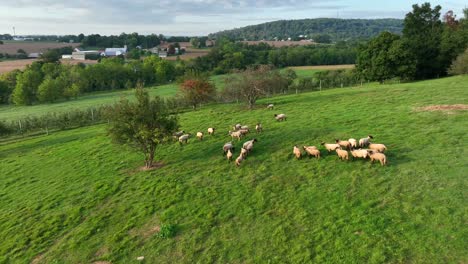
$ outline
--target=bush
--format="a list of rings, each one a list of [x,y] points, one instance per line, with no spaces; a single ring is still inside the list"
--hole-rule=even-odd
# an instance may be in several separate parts
[[[177,230],[175,225],[167,224],[163,224],[161,227],[159,234],[158,232],[158,237],[161,238],[170,238],[175,236]]]
[[[449,74],[453,75],[457,75],[468,74],[468,49],[466,49],[463,53],[458,56],[453,62],[448,72]]]

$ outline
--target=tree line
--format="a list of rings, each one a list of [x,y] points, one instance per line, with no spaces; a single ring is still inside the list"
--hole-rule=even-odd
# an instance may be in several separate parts
[[[397,78],[403,80],[414,80],[427,79],[445,76],[450,73],[454,74],[458,71],[450,71],[451,64],[456,62],[461,63],[463,59],[456,60],[468,47],[468,9],[464,9],[464,17],[458,20],[452,11],[448,11],[441,20],[440,6],[431,7],[430,3],[425,3],[421,5],[413,5],[413,11],[408,13],[404,20],[404,26],[402,36],[389,32],[384,32],[359,48],[357,60],[357,70],[365,79],[382,82],[388,79]]]

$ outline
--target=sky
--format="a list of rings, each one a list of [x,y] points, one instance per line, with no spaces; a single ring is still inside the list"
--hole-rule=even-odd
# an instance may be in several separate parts
[[[162,34],[170,36],[186,35],[190,36],[205,35],[223,30],[272,21],[286,19],[320,18],[324,17],[341,18],[404,18],[405,14],[411,11],[412,4],[420,4],[428,1],[387,0],[227,0],[52,0],[0,0],[0,34],[13,34],[13,26],[18,36],[30,34],[41,35],[89,34],[96,33],[103,35],[137,32],[141,34]],[[448,1],[429,1],[432,6],[442,5],[442,12],[452,10],[461,18],[463,8],[468,7],[468,2],[464,0],[450,0]]]

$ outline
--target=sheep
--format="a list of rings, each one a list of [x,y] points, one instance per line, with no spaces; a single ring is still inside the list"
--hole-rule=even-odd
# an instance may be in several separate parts
[[[385,154],[377,152],[375,152],[371,151],[369,155],[369,156],[371,160],[371,164],[372,162],[373,164],[374,160],[378,160],[380,162],[381,166],[383,166],[387,164],[387,160]]]
[[[232,143],[233,142],[228,142],[224,144],[223,149],[224,154],[226,154],[226,152],[230,151],[228,150],[234,151],[234,147]]]
[[[203,136],[204,136],[202,132],[197,132],[196,136],[201,142],[203,140]]]
[[[208,134],[212,136],[213,136],[215,132],[215,128],[210,127],[210,128],[207,129]]]
[[[339,146],[340,144],[340,147],[350,150],[351,148],[351,143],[348,141],[344,141],[337,139],[336,138],[336,142]]]
[[[229,148],[228,151],[226,155],[228,161],[231,161],[232,159],[233,154]]]
[[[300,159],[302,155],[302,154],[299,148],[295,145],[293,148],[293,153],[297,159]]]
[[[286,121],[286,117],[287,118],[285,114],[274,114],[275,119],[278,121]]]
[[[349,160],[349,156],[347,151],[340,148],[337,148],[336,150],[337,156],[338,154],[339,159],[344,160],[344,159]]]
[[[174,132],[173,134],[173,138],[176,140],[186,132],[183,130],[182,131]]]
[[[303,148],[309,156],[313,156],[317,158],[318,160],[320,157],[320,151],[314,146],[303,146]]]
[[[351,155],[353,156],[353,160],[355,158],[362,158],[366,159],[369,155],[369,153],[367,149],[358,149],[356,150],[351,150]]]
[[[242,125],[244,126],[241,126],[240,130],[249,130],[249,127],[246,125]]]
[[[271,109],[270,110],[274,109],[274,104],[269,104],[268,106],[267,104],[267,109]]]
[[[241,162],[244,160],[244,156],[241,154],[236,158],[235,162],[236,166],[240,166]]]
[[[241,124],[237,124],[233,126],[233,130],[236,131],[241,129],[242,125]]]
[[[249,130],[247,129],[241,129],[236,132],[240,132],[242,135],[243,136],[247,135],[249,132]]]
[[[244,135],[239,131],[233,131],[235,132],[229,131],[228,134],[233,138],[231,139],[237,138],[238,140],[239,142],[242,137]]]
[[[247,156],[248,152],[248,150],[244,148],[241,148],[241,153],[239,154],[245,158]]]
[[[360,147],[364,147],[368,145],[369,145],[370,141],[370,139],[373,139],[373,136],[369,135],[367,135],[369,136],[365,138],[361,138],[359,141],[359,145]]]
[[[385,152],[385,150],[387,150],[386,146],[383,144],[370,143],[369,145],[369,149],[374,150],[381,153]]]
[[[188,134],[185,134],[179,137],[178,139],[180,144],[185,143],[187,144],[188,142],[188,140],[190,136],[189,132]]]
[[[246,149],[248,153],[253,149],[253,146],[255,142],[258,142],[258,140],[254,138],[254,139],[247,141],[243,144],[243,149]]]
[[[259,133],[263,132],[263,128],[261,124],[262,123],[257,123],[255,128],[257,133]]]
[[[353,138],[351,138],[347,140],[349,141],[347,142],[350,142],[352,147],[353,148],[357,148],[357,140]]]
[[[335,149],[340,148],[340,145],[338,144],[334,144],[322,142],[321,145],[325,146],[325,147],[329,153],[332,151],[337,150]]]

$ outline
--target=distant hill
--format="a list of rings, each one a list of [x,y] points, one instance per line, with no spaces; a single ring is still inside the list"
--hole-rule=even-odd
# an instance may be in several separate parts
[[[248,26],[214,33],[208,36],[212,38],[226,37],[238,40],[273,40],[277,38],[278,40],[291,38],[293,40],[297,40],[302,35],[311,38],[323,37],[323,35],[329,35],[332,41],[345,40],[361,38],[370,38],[377,35],[383,31],[388,31],[396,33],[401,33],[403,28],[403,19],[345,19],[323,18],[317,19],[283,20]]]

